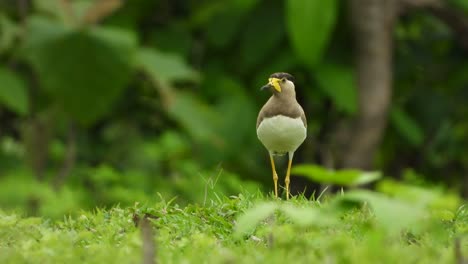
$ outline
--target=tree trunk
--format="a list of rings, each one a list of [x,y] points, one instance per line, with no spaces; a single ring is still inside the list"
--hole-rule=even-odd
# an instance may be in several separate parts
[[[392,80],[392,66],[393,32],[396,15],[397,1],[391,0],[350,0],[351,21],[353,26],[357,68],[358,100],[358,112],[340,164],[344,167],[367,169],[372,167],[375,154],[387,123],[389,108],[391,100]]]

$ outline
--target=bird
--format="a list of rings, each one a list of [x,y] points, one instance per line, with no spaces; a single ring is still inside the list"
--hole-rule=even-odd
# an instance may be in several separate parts
[[[270,90],[272,95],[260,110],[257,118],[256,129],[258,139],[268,151],[270,159],[272,170],[274,185],[274,195],[278,199],[278,177],[275,166],[274,156],[288,155],[288,165],[285,179],[286,197],[288,201],[290,194],[290,174],[294,153],[305,140],[307,136],[307,120],[304,110],[298,102],[296,96],[294,78],[291,74],[283,72],[279,72],[269,75],[268,83],[261,88],[261,90]]]

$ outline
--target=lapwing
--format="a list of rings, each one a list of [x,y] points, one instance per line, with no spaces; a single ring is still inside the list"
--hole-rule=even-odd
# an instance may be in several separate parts
[[[303,109],[296,99],[296,95],[294,82],[294,78],[291,74],[280,72],[271,75],[266,85],[261,88],[261,90],[270,90],[272,95],[259,112],[256,125],[257,129],[257,135],[259,139],[269,152],[272,169],[274,185],[274,192],[276,199],[278,196],[278,177],[275,166],[274,156],[281,155],[288,155],[288,165],[285,179],[286,199],[289,199],[290,193],[290,172],[294,153],[306,138],[307,132],[307,120]]]

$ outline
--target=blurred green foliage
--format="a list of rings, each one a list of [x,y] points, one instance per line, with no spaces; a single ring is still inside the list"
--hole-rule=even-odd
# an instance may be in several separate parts
[[[381,174],[378,172],[364,172],[360,170],[354,169],[345,169],[336,171],[327,169],[320,166],[314,165],[298,165],[293,168],[292,173],[304,176],[314,181],[327,184],[335,184],[343,186],[356,186],[368,184],[381,178]]]
[[[254,129],[257,111],[269,95],[257,91],[272,72],[288,71],[297,77],[298,97],[308,115],[309,139],[296,155],[298,162],[320,163],[321,146],[336,144],[330,135],[335,134],[340,124],[350,122],[358,111],[351,33],[343,1],[296,0],[158,1],[144,0],[122,1],[50,0],[16,1],[3,0],[0,5],[0,206],[9,208],[20,206],[54,216],[80,206],[131,204],[136,200],[155,200],[158,192],[163,196],[179,196],[182,202],[203,202],[219,193],[236,194],[243,190],[270,189],[271,179],[266,152],[256,138]],[[399,176],[412,167],[421,181],[441,183],[460,192],[468,167],[468,126],[466,100],[468,82],[466,52],[456,44],[454,33],[440,21],[421,11],[404,16],[397,25],[395,47],[395,83],[391,117],[375,165],[386,174]],[[348,184],[347,180],[324,180],[316,174],[306,173],[315,181]],[[452,1],[454,5],[466,8],[465,1]],[[354,172],[352,179],[360,182],[359,172]]]
[[[303,196],[297,196],[288,201],[273,200],[260,194],[242,193],[236,196],[227,197],[222,195],[203,205],[192,204],[182,207],[173,201],[161,199],[152,203],[136,203],[129,207],[114,206],[108,209],[97,209],[92,212],[79,211],[75,217],[69,216],[56,221],[50,221],[35,217],[26,218],[19,214],[10,214],[0,211],[0,262],[5,263],[32,262],[76,263],[114,262],[125,263],[142,262],[142,247],[153,252],[156,263],[204,262],[209,263],[251,263],[255,262],[280,263],[291,259],[303,263],[332,261],[350,263],[392,263],[399,262],[424,263],[456,263],[465,261],[468,253],[466,234],[468,230],[468,209],[464,206],[444,209],[452,214],[449,218],[435,213],[428,204],[428,199],[405,200],[375,192],[361,190],[325,197],[319,200],[310,200]],[[139,228],[138,222],[146,216],[156,232]],[[146,234],[147,239],[142,239],[142,233]],[[154,245],[147,242],[154,239]]]

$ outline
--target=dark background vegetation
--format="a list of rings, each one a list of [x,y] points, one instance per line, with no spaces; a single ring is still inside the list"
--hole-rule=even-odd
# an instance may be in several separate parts
[[[280,1],[258,0],[161,0],[95,0],[0,0],[0,206],[8,208],[22,207],[33,213],[59,215],[80,208],[131,203],[178,196],[179,202],[203,202],[219,193],[236,194],[242,191],[271,191],[272,183],[267,153],[256,138],[255,125],[257,112],[270,94],[258,91],[272,72],[282,71],[292,73],[296,78],[298,97],[308,116],[308,139],[295,155],[295,163],[314,163],[331,169],[350,168],[382,171],[385,176],[423,185],[437,185],[468,196],[468,1],[402,0],[292,0]],[[318,187],[305,179],[292,178],[293,190],[312,192]]]

